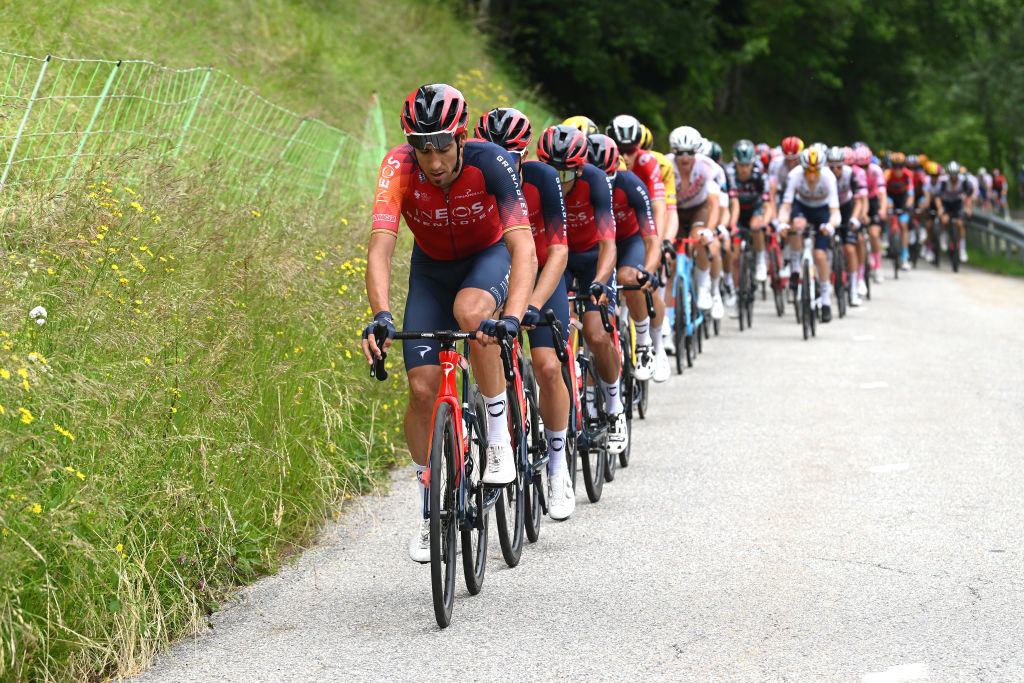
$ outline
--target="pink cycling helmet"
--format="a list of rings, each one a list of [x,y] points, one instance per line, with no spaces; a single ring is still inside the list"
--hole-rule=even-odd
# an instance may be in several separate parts
[[[856,148],[855,153],[855,160],[857,165],[866,166],[871,163],[872,155],[870,148],[867,145]]]
[[[844,164],[853,166],[856,160],[856,155],[854,150],[851,147],[847,146],[843,147],[844,157]]]

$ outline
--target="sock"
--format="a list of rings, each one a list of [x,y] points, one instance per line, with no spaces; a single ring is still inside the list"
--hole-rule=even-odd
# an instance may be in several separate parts
[[[720,276],[711,278],[711,288],[712,296],[716,297],[720,296],[720,285],[722,278]]]
[[[418,488],[420,495],[420,500],[422,500],[424,493],[425,495],[426,487],[422,478],[423,473],[425,473],[427,468],[425,465],[414,464],[413,468],[416,476]]]
[[[487,414],[487,423],[488,445],[497,444],[511,444],[511,439],[506,412],[506,395],[502,393],[495,397],[483,397]]]
[[[587,385],[585,389],[585,399],[588,409],[589,414],[593,416],[596,412],[596,391],[595,387],[591,385]]]
[[[548,467],[548,472],[549,476],[555,476],[566,470],[566,457],[565,444],[567,429],[563,429],[558,431],[553,431],[545,428],[545,435],[548,445],[549,460]]]
[[[859,276],[857,270],[852,272],[848,273],[849,284],[849,288],[850,292],[856,294],[857,290]]]
[[[674,326],[675,318],[675,310],[674,306],[670,307],[666,305],[666,316],[665,320],[667,323],[670,329]]]
[[[650,334],[652,341],[652,348],[656,356],[663,348],[662,325],[656,328],[652,326],[650,330]]]
[[[800,274],[801,264],[801,254],[795,254],[791,252],[791,273],[795,275]]]
[[[881,270],[881,252],[873,252],[871,255],[874,270]]]
[[[791,252],[790,248],[787,243],[782,246],[781,251],[782,262],[785,263],[791,260]]]
[[[764,251],[756,251],[757,262],[756,260],[757,265],[766,265],[766,255]]]
[[[695,282],[698,288],[710,286],[710,269],[700,269],[695,267],[693,271],[695,275]]]
[[[909,248],[905,246],[902,250],[901,255],[901,259],[904,261],[908,260],[909,256]]]
[[[600,380],[606,404],[606,411],[613,416],[622,413],[623,408],[619,391],[619,382],[615,381],[608,383]]]
[[[863,264],[859,266],[857,274],[858,274],[858,279],[864,279],[866,267]]]
[[[822,306],[831,306],[831,291],[830,282],[826,280],[826,281],[818,283],[821,297],[821,302]]]
[[[649,317],[645,317],[642,321],[633,321],[634,326],[637,336],[637,345],[651,345],[652,342]]]

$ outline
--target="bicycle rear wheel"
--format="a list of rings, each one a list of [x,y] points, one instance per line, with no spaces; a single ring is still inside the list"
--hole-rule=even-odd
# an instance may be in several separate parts
[[[591,356],[586,366],[584,381],[585,386],[588,379],[593,380],[596,394],[595,404],[590,407],[584,399],[583,406],[583,417],[586,445],[580,448],[581,461],[583,470],[583,477],[588,499],[593,503],[599,502],[602,494],[605,477],[606,446],[602,443],[596,444],[598,430],[603,422],[603,412],[596,409],[596,402],[601,399],[600,390],[597,384],[597,378],[592,366],[593,360]]]
[[[641,419],[645,419],[648,407],[649,389],[649,380],[638,382],[636,389],[637,397],[637,411],[638,415]]]
[[[675,281],[676,284],[674,289],[675,301],[674,309],[675,311],[675,319],[673,329],[673,339],[676,350],[675,353],[676,374],[682,374],[684,365],[683,353],[685,333],[687,325],[687,315],[685,305],[686,302],[684,280],[678,276]]]
[[[837,304],[838,314],[840,318],[844,317],[846,313],[847,298],[846,287],[846,266],[845,253],[842,244],[837,240],[834,250],[833,265],[833,276],[834,288],[833,297]]]
[[[482,396],[477,385],[470,386],[466,402],[472,412],[475,421],[466,424],[466,430],[468,443],[465,472],[466,482],[465,487],[467,508],[475,510],[475,514],[470,515],[473,527],[461,530],[461,549],[464,573],[467,589],[472,596],[480,592],[484,579],[486,566],[489,524],[489,513],[483,510],[483,487],[480,480],[486,465],[486,414]]]
[[[544,481],[547,471],[546,465],[535,465],[547,455],[547,446],[541,431],[541,420],[537,400],[537,384],[531,360],[527,359],[524,362],[523,385],[527,401],[526,420],[526,434],[529,467],[524,481],[525,513],[525,530],[527,538],[531,543],[536,542],[539,536],[541,521],[543,514],[543,497],[546,491]]]
[[[433,603],[436,621],[441,628],[447,627],[450,623],[454,600],[456,536],[457,517],[456,512],[456,469],[457,465],[455,428],[450,403],[440,403],[436,411],[431,441],[429,460],[430,477],[429,484],[429,516],[431,560],[431,580]]]
[[[744,331],[746,324],[745,310],[747,302],[749,284],[747,281],[747,265],[748,257],[746,249],[741,249],[739,256],[739,281],[736,294],[737,299],[739,330]]]
[[[811,331],[811,321],[814,315],[812,308],[810,293],[810,276],[809,265],[805,262],[802,267],[801,274],[801,280],[799,292],[799,298],[797,308],[799,312],[799,318],[802,325],[802,331],[804,340],[809,339]]]
[[[522,409],[513,389],[506,389],[506,411],[509,417],[513,451],[516,464],[516,476],[512,482],[502,487],[498,500],[495,506],[499,540],[504,559],[509,567],[517,566],[521,558],[523,543],[525,520],[525,495],[524,491],[525,479],[522,460],[523,435],[522,430]]]

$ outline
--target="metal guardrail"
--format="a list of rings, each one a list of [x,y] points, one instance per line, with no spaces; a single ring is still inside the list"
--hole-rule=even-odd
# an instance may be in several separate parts
[[[973,211],[971,216],[964,219],[968,243],[981,248],[987,256],[1001,255],[1008,260],[1013,260],[1024,265],[1024,226],[992,214],[979,211]]]

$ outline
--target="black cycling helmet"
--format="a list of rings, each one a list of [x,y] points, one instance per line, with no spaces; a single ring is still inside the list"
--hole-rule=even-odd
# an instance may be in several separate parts
[[[709,141],[709,151],[708,155],[711,159],[717,163],[720,163],[722,157],[723,151],[721,145],[718,143],[713,141]]]
[[[476,124],[475,134],[478,138],[492,142],[510,151],[521,151],[526,149],[532,137],[532,131],[529,119],[521,112],[514,108],[495,108],[481,116]]]
[[[742,139],[735,143],[733,150],[733,158],[737,164],[749,164],[753,163],[756,153],[756,149],[754,143],[750,140],[746,139]]]
[[[425,149],[428,145],[438,149],[445,147],[455,138],[466,130],[468,118],[468,107],[465,99],[460,91],[447,84],[428,84],[418,88],[406,98],[403,106],[401,118],[403,129],[408,141],[418,149]]]
[[[580,130],[570,125],[562,124],[545,129],[538,140],[537,153],[539,160],[561,170],[580,168],[586,163],[588,152],[588,143],[586,135]]]
[[[608,175],[612,175],[619,169],[619,152],[617,146],[614,141],[608,136],[600,134],[592,134],[587,137],[588,143],[588,162],[598,167]]]

